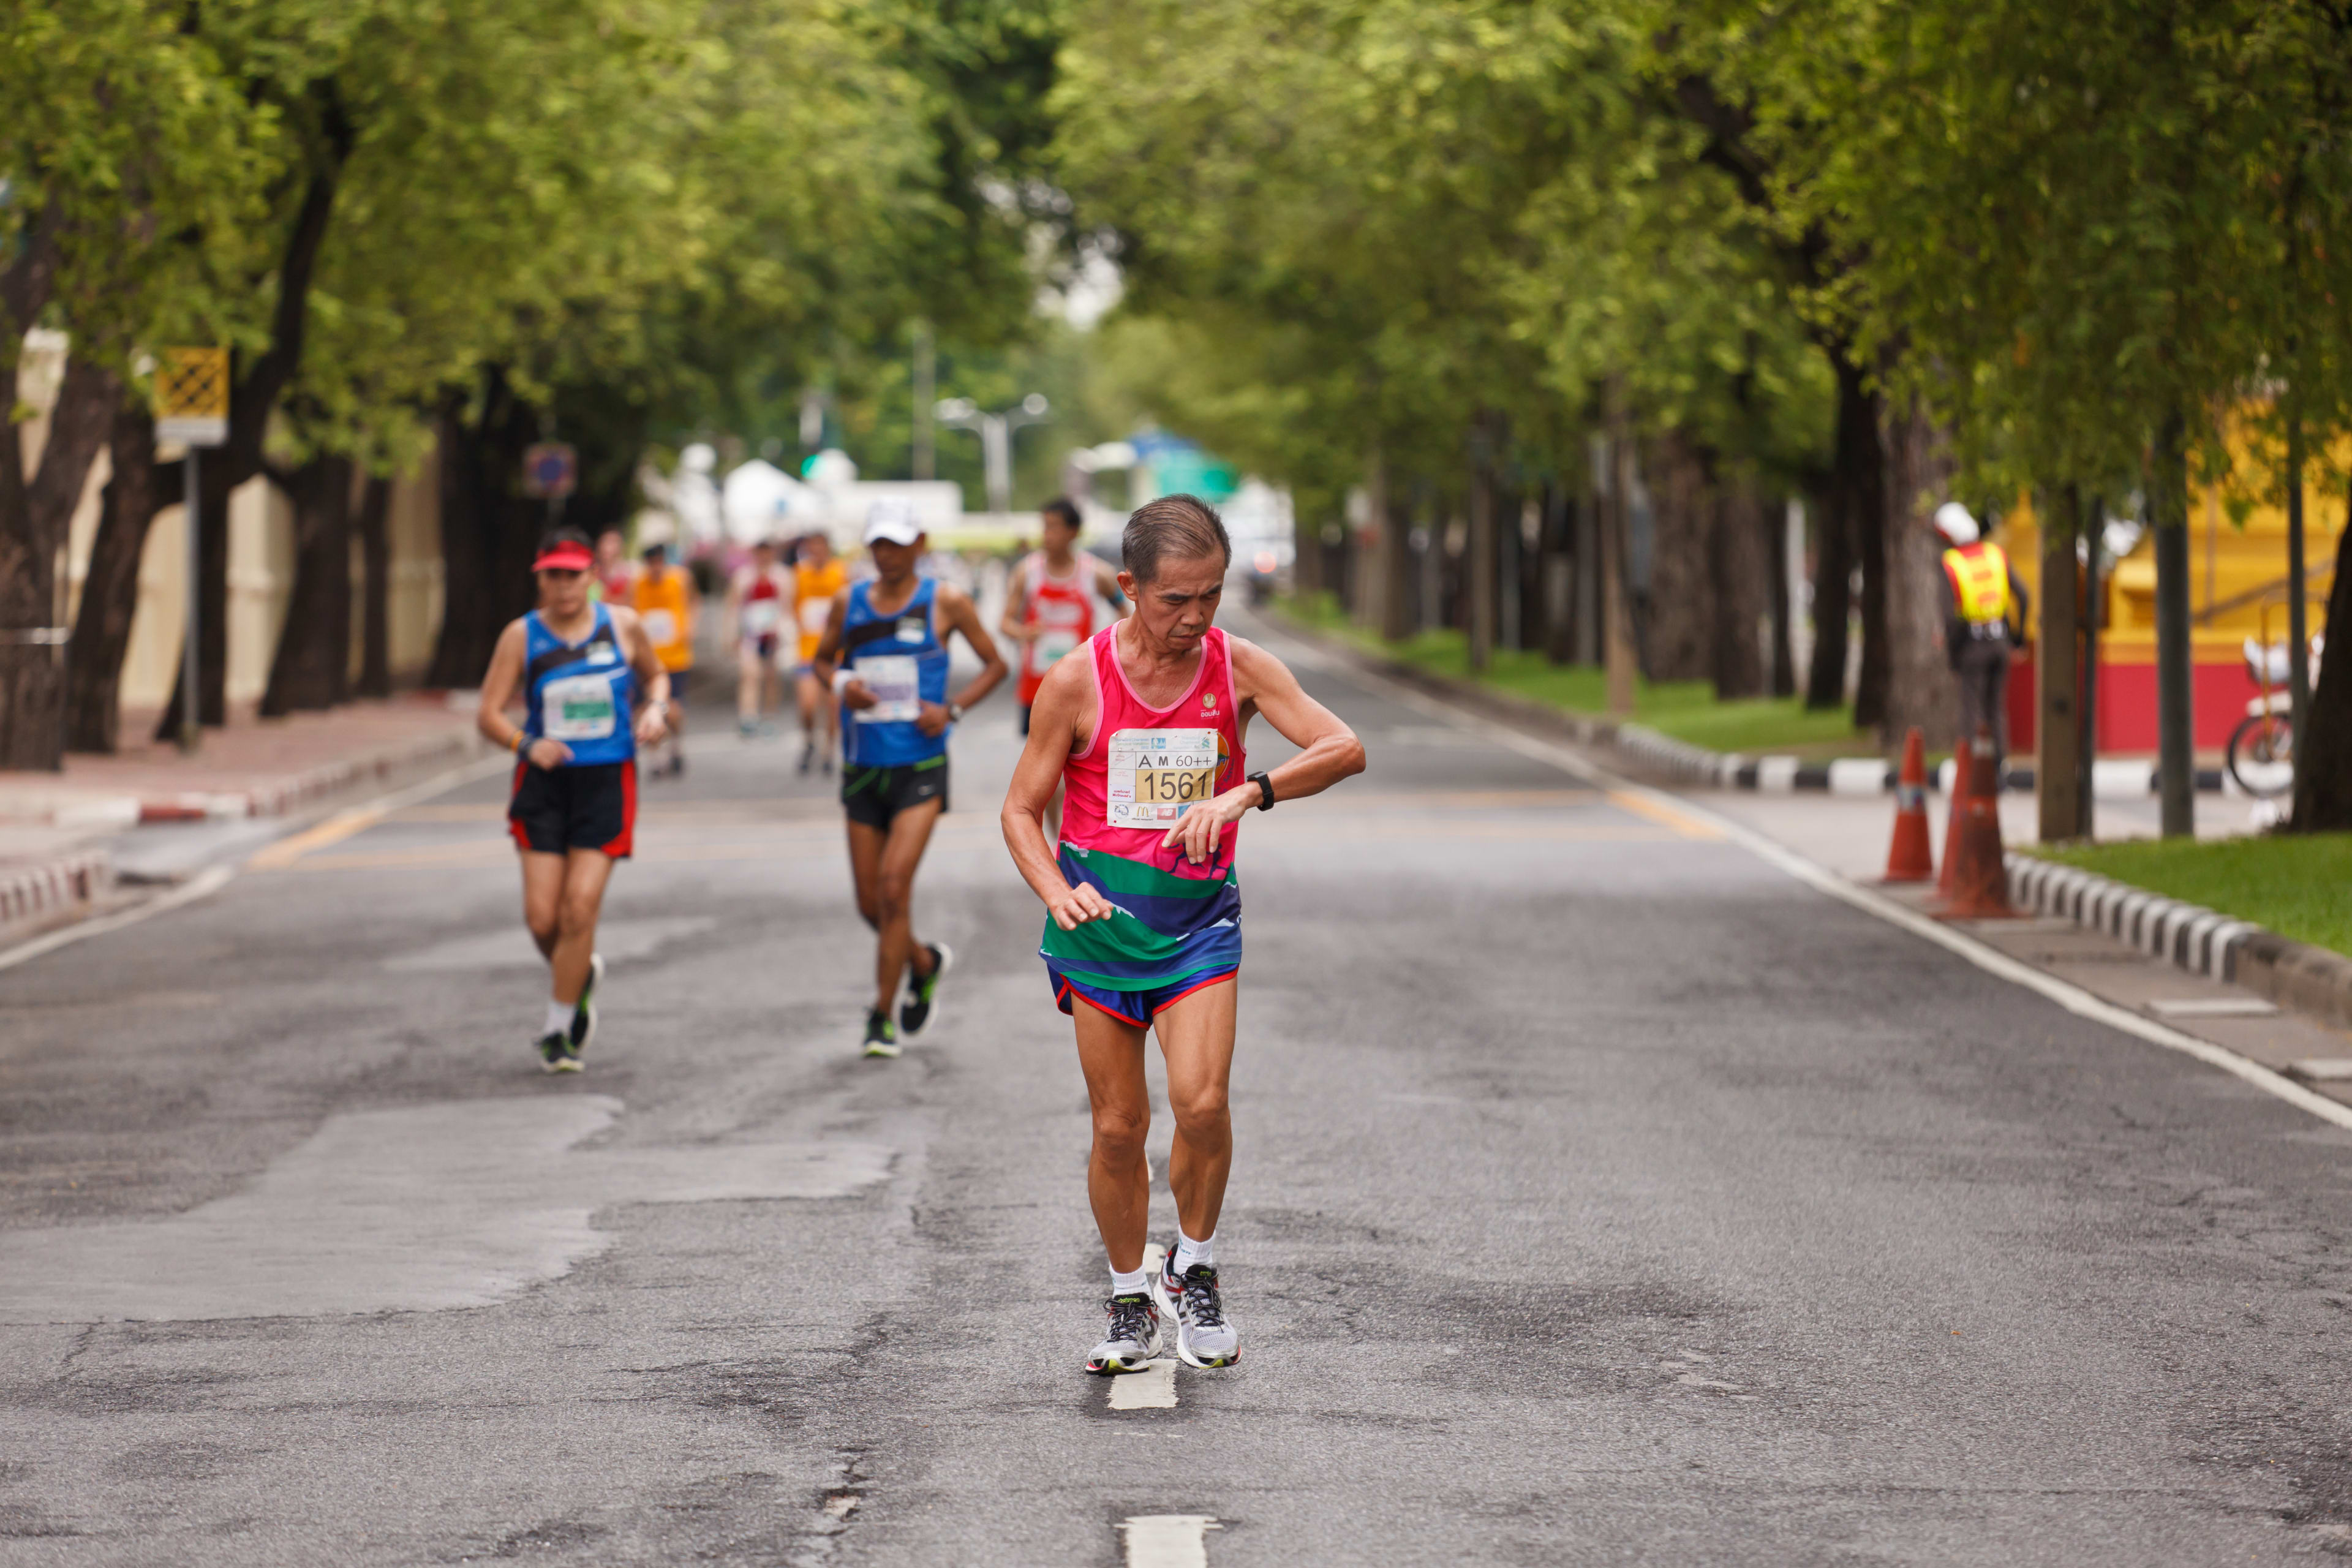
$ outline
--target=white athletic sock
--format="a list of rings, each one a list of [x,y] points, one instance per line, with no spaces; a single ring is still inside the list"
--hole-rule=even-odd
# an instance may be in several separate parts
[[[1174,1272],[1180,1278],[1196,1264],[1213,1266],[1213,1237],[1197,1241],[1182,1233],[1180,1227],[1179,1241],[1175,1255]]]
[[[1123,1273],[1113,1268],[1110,1271],[1113,1296],[1146,1293],[1149,1287],[1149,1270],[1139,1268],[1131,1272]]]
[[[568,1030],[575,1010],[574,1005],[551,999],[548,1005],[542,1034],[564,1032]]]

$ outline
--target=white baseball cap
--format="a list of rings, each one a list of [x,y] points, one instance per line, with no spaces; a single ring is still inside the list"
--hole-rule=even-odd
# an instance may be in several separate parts
[[[1934,517],[1935,527],[1955,546],[1965,546],[1978,542],[1981,531],[1979,524],[1965,506],[1956,501],[1948,501],[1938,508]]]
[[[925,530],[908,503],[893,498],[876,500],[870,507],[863,535],[864,542],[870,544],[879,540],[904,546],[911,546],[924,535]]]

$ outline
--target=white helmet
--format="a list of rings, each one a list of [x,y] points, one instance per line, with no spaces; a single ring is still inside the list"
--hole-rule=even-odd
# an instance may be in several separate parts
[[[1948,501],[1938,508],[1934,516],[1934,526],[1956,547],[1963,547],[1977,542],[1982,533],[1979,526],[1965,506],[1956,501]]]

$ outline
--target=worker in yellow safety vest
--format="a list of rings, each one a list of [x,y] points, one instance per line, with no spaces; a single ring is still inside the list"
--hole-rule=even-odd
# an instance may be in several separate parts
[[[2030,601],[2003,549],[1981,537],[1980,527],[1964,505],[1947,501],[1935,514],[1935,527],[1949,543],[1942,557],[1940,584],[1947,653],[1959,684],[1960,740],[1971,740],[1982,727],[1990,730],[2000,762],[2006,759],[2005,694],[2012,647],[2021,642]]]

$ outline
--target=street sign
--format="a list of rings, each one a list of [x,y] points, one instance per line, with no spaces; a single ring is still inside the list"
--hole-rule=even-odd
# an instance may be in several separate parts
[[[527,448],[524,458],[523,480],[525,494],[535,499],[560,500],[572,493],[576,487],[577,464],[575,449],[568,444],[558,442],[541,442]]]
[[[180,347],[163,350],[154,378],[157,441],[197,447],[222,446],[226,441],[231,389],[228,351],[221,348]]]

